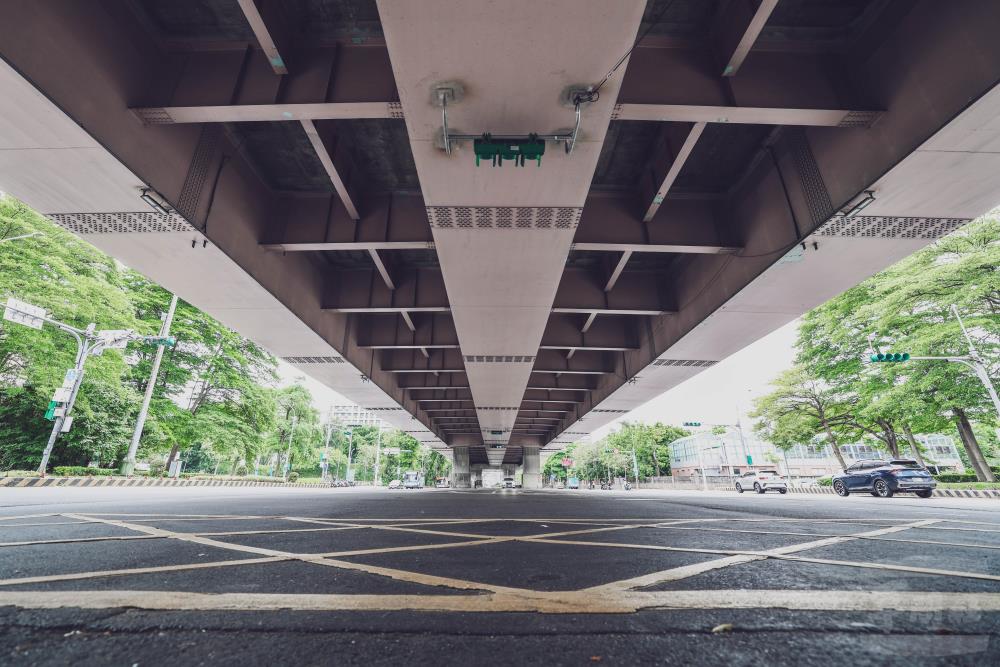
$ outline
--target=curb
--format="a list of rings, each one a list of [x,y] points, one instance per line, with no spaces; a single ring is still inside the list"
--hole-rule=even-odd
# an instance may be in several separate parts
[[[271,482],[251,480],[217,480],[195,479],[100,477],[1,477],[0,487],[37,487],[52,486],[75,487],[105,487],[110,486],[131,487],[198,486],[241,487],[285,487],[322,489],[335,488],[327,484],[318,484],[299,482]]]
[[[934,489],[931,498],[979,498],[1000,499],[1000,489],[975,490],[971,489]],[[831,487],[793,487],[788,489],[790,493],[809,494],[836,495]],[[710,491],[735,491],[735,487],[727,486],[709,486]],[[666,486],[647,487],[639,486],[640,490],[644,488],[669,490],[674,487]],[[678,486],[675,490],[701,490],[701,487],[682,487]]]

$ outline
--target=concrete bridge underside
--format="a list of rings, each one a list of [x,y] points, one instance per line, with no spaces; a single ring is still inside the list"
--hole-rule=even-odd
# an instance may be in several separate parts
[[[470,466],[524,463],[526,485],[538,484],[538,456],[580,438],[985,211],[1000,201],[1000,71],[1000,4],[991,1],[633,0],[508,1],[274,0],[9,0],[0,9],[0,186],[66,227],[423,442],[454,455],[457,483],[468,483]],[[634,43],[636,47],[583,107],[574,151],[549,141],[541,165],[476,166],[470,141],[444,152],[438,88],[449,87],[448,121],[451,133],[544,134],[572,131],[575,111],[565,91],[597,85]],[[146,192],[170,209],[158,214],[140,198]]]

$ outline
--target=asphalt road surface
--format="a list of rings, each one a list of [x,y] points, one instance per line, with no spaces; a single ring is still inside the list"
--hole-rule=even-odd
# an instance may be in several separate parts
[[[0,491],[0,664],[186,665],[191,664],[626,664],[639,663],[735,665],[890,664],[1000,664],[1000,503],[994,500],[849,497],[672,492],[186,488],[27,488]]]

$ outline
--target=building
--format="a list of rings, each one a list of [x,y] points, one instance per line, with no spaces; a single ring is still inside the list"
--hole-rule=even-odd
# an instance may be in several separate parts
[[[374,411],[365,409],[357,405],[336,405],[331,407],[330,412],[330,420],[341,424],[345,426],[371,426],[375,427],[384,426],[388,426]]]
[[[709,477],[731,477],[752,470],[776,469],[794,478],[815,478],[838,472],[840,467],[828,444],[818,441],[807,445],[797,444],[785,452],[745,431],[742,436],[738,430],[730,428],[725,433],[715,434],[709,431],[698,432],[670,443],[672,474],[676,477],[690,477],[701,476],[703,471]],[[916,435],[916,439],[925,447],[923,456],[926,464],[941,470],[965,471],[953,438],[942,434]],[[841,453],[848,463],[860,459],[885,458],[887,453],[866,443],[851,443],[840,446]],[[909,455],[907,446],[903,445],[905,455]]]

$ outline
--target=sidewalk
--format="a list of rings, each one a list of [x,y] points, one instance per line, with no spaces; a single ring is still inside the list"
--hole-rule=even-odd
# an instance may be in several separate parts
[[[181,479],[137,477],[130,478],[122,477],[56,477],[50,476],[45,478],[35,477],[0,477],[0,487],[34,487],[55,486],[78,487],[104,487],[109,486],[132,487],[196,486],[261,487],[337,488],[325,483],[317,483],[246,480]]]

